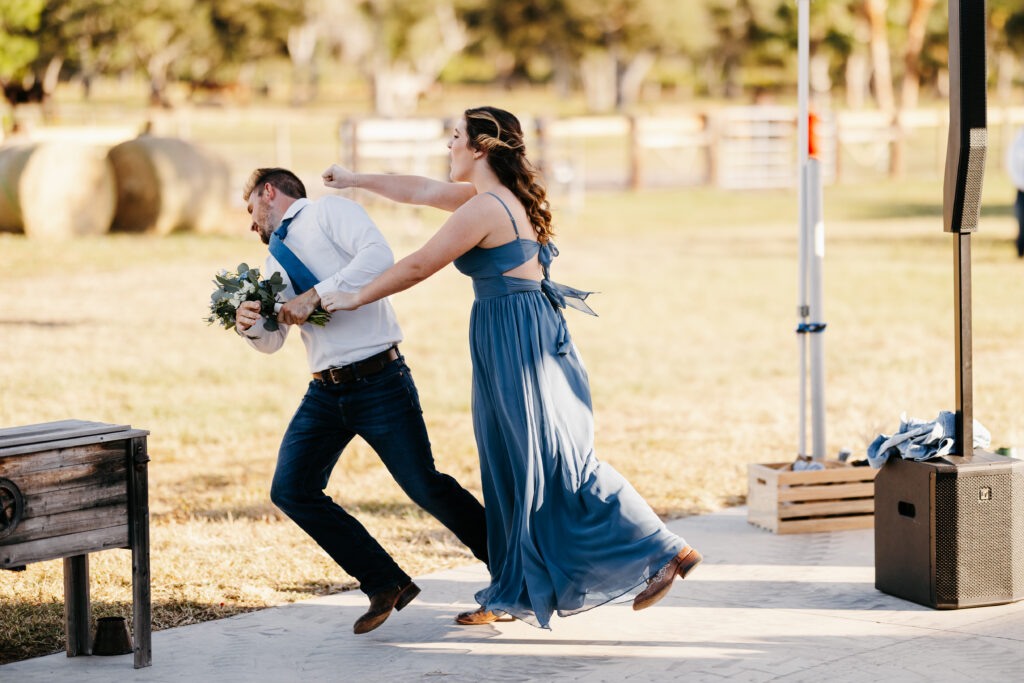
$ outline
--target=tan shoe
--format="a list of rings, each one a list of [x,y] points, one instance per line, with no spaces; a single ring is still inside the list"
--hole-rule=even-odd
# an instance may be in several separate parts
[[[467,625],[483,625],[499,621],[511,621],[514,619],[505,613],[499,611],[497,612],[486,610],[482,607],[474,611],[461,613],[455,618],[456,623]]]
[[[633,610],[641,610],[653,605],[667,595],[676,576],[684,578],[702,561],[703,557],[696,549],[686,546],[683,550],[662,567],[657,574],[649,579],[647,587],[634,599]]]
[[[420,593],[419,587],[411,581],[402,586],[396,586],[390,589],[374,594],[370,599],[370,605],[368,611],[355,622],[353,629],[355,634],[363,634],[373,630],[382,624],[389,616],[392,610],[401,610]]]

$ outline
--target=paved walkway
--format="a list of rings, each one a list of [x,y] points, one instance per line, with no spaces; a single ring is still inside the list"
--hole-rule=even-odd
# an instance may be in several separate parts
[[[746,524],[745,507],[673,521],[669,526],[705,553],[705,563],[654,608],[635,614],[628,604],[607,606],[570,618],[553,620],[551,632],[515,622],[476,627],[455,626],[451,616],[471,606],[470,595],[486,583],[486,571],[478,565],[416,578],[423,591],[411,605],[370,635],[354,636],[350,626],[366,607],[365,596],[355,591],[153,634],[153,667],[134,671],[131,656],[67,658],[63,653],[0,667],[0,681],[38,681],[477,681],[485,678],[506,681],[853,681],[1018,681],[1024,679],[1024,601],[1012,605],[938,612],[875,591],[872,531],[776,536]]]

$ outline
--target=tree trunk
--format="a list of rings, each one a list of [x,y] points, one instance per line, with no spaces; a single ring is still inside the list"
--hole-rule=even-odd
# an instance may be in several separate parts
[[[868,61],[862,52],[857,51],[850,54],[846,62],[845,70],[846,98],[847,106],[852,109],[860,109],[864,107],[868,87],[869,73]]]
[[[290,28],[287,37],[287,47],[292,66],[292,104],[300,104],[310,101],[313,94],[313,62],[318,36],[318,25],[312,21],[305,24]]]
[[[415,112],[420,96],[432,86],[451,57],[462,50],[469,41],[465,27],[458,19],[452,3],[445,3],[437,6],[435,12],[440,40],[433,49],[423,54],[408,55],[398,59],[392,58],[389,47],[380,33],[380,17],[372,16],[370,20],[376,24],[375,43],[372,56],[364,66],[364,72],[370,81],[375,103],[375,113],[386,116],[408,115]]]
[[[910,109],[917,107],[920,84],[920,70],[919,63],[925,37],[928,18],[937,0],[914,0],[908,24],[907,37],[904,53],[905,71],[902,82],[901,93],[901,108]]]
[[[617,108],[621,111],[635,105],[639,100],[644,78],[655,62],[655,55],[650,51],[637,54],[622,69],[618,79],[617,96]]]
[[[609,51],[594,51],[580,60],[580,72],[588,110],[593,113],[601,113],[613,110],[616,106],[617,92],[617,61]]]
[[[895,100],[891,72],[890,55],[887,32],[887,18],[888,0],[865,0],[865,7],[870,28],[870,50],[872,61],[875,98],[880,109],[891,112],[895,107]]]

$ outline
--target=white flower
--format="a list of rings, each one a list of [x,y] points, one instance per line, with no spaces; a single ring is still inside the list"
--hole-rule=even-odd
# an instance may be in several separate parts
[[[256,291],[256,288],[251,281],[245,280],[242,286],[241,293],[248,293]]]

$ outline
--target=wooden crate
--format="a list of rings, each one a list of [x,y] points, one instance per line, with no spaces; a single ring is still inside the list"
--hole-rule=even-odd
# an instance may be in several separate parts
[[[811,471],[791,471],[791,463],[749,464],[748,469],[749,480],[748,497],[748,522],[779,534],[802,533],[854,529],[873,528],[874,496],[874,478],[877,470],[869,467],[854,467],[838,461],[823,461],[827,469]]]
[[[20,570],[30,563],[64,558],[65,612],[68,657],[91,654],[91,621],[88,554],[112,548],[130,548],[132,552],[133,587],[134,655],[135,668],[151,665],[151,645],[148,486],[146,432],[129,426],[72,420],[0,429],[0,569]]]

